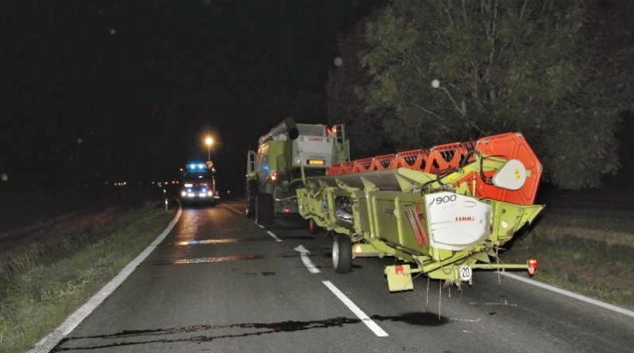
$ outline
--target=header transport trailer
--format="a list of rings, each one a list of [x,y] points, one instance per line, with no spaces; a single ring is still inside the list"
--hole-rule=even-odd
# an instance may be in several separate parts
[[[412,274],[421,274],[459,286],[464,282],[472,284],[473,269],[525,269],[531,275],[536,272],[537,259],[528,259],[526,263],[506,264],[499,260],[499,250],[522,228],[534,220],[545,205],[533,205],[543,169],[540,162],[521,133],[506,133],[481,138],[476,141],[445,144],[426,149],[408,151],[347,162],[332,166],[324,176],[307,177],[304,187],[296,191],[301,216],[316,223],[333,235],[332,259],[335,271],[341,273],[350,272],[354,258],[364,256],[393,256],[400,260],[384,269],[390,291],[413,290]]]

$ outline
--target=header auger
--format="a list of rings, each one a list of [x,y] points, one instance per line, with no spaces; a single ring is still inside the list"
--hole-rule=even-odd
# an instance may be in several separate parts
[[[387,266],[385,270],[390,291],[413,289],[412,273],[422,273],[433,279],[439,279],[458,284],[464,281],[472,283],[472,269],[526,269],[533,275],[537,263],[535,259],[519,264],[504,264],[499,261],[498,252],[521,228],[534,220],[544,206],[533,204],[542,172],[542,165],[521,133],[507,133],[481,138],[475,141],[445,144],[426,149],[421,149],[357,160],[334,165],[328,169],[326,175],[306,178],[305,187],[297,190],[299,211],[302,216],[333,234],[333,264],[336,272],[350,272],[353,258],[364,256],[393,256],[401,260],[397,265]]]

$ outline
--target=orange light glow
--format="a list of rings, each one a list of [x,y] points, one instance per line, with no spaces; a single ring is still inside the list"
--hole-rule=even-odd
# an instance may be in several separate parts
[[[325,161],[324,160],[316,159],[310,159],[307,161],[309,165],[325,165]]]
[[[528,273],[531,277],[532,276],[536,273],[538,265],[538,260],[534,258],[530,258],[532,259],[528,259]]]

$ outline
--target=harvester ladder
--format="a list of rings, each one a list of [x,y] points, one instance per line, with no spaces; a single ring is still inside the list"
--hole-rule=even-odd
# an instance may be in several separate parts
[[[344,161],[348,162],[350,158],[349,153],[349,142],[346,138],[345,129],[345,124],[337,124],[332,126],[332,130],[329,132],[335,131],[333,138],[335,139],[336,152],[338,161]]]

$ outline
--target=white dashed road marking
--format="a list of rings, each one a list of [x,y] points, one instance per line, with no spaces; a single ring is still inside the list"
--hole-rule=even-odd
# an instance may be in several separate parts
[[[267,231],[267,235],[268,234],[277,242],[281,242],[283,241],[272,232],[271,231]]]

